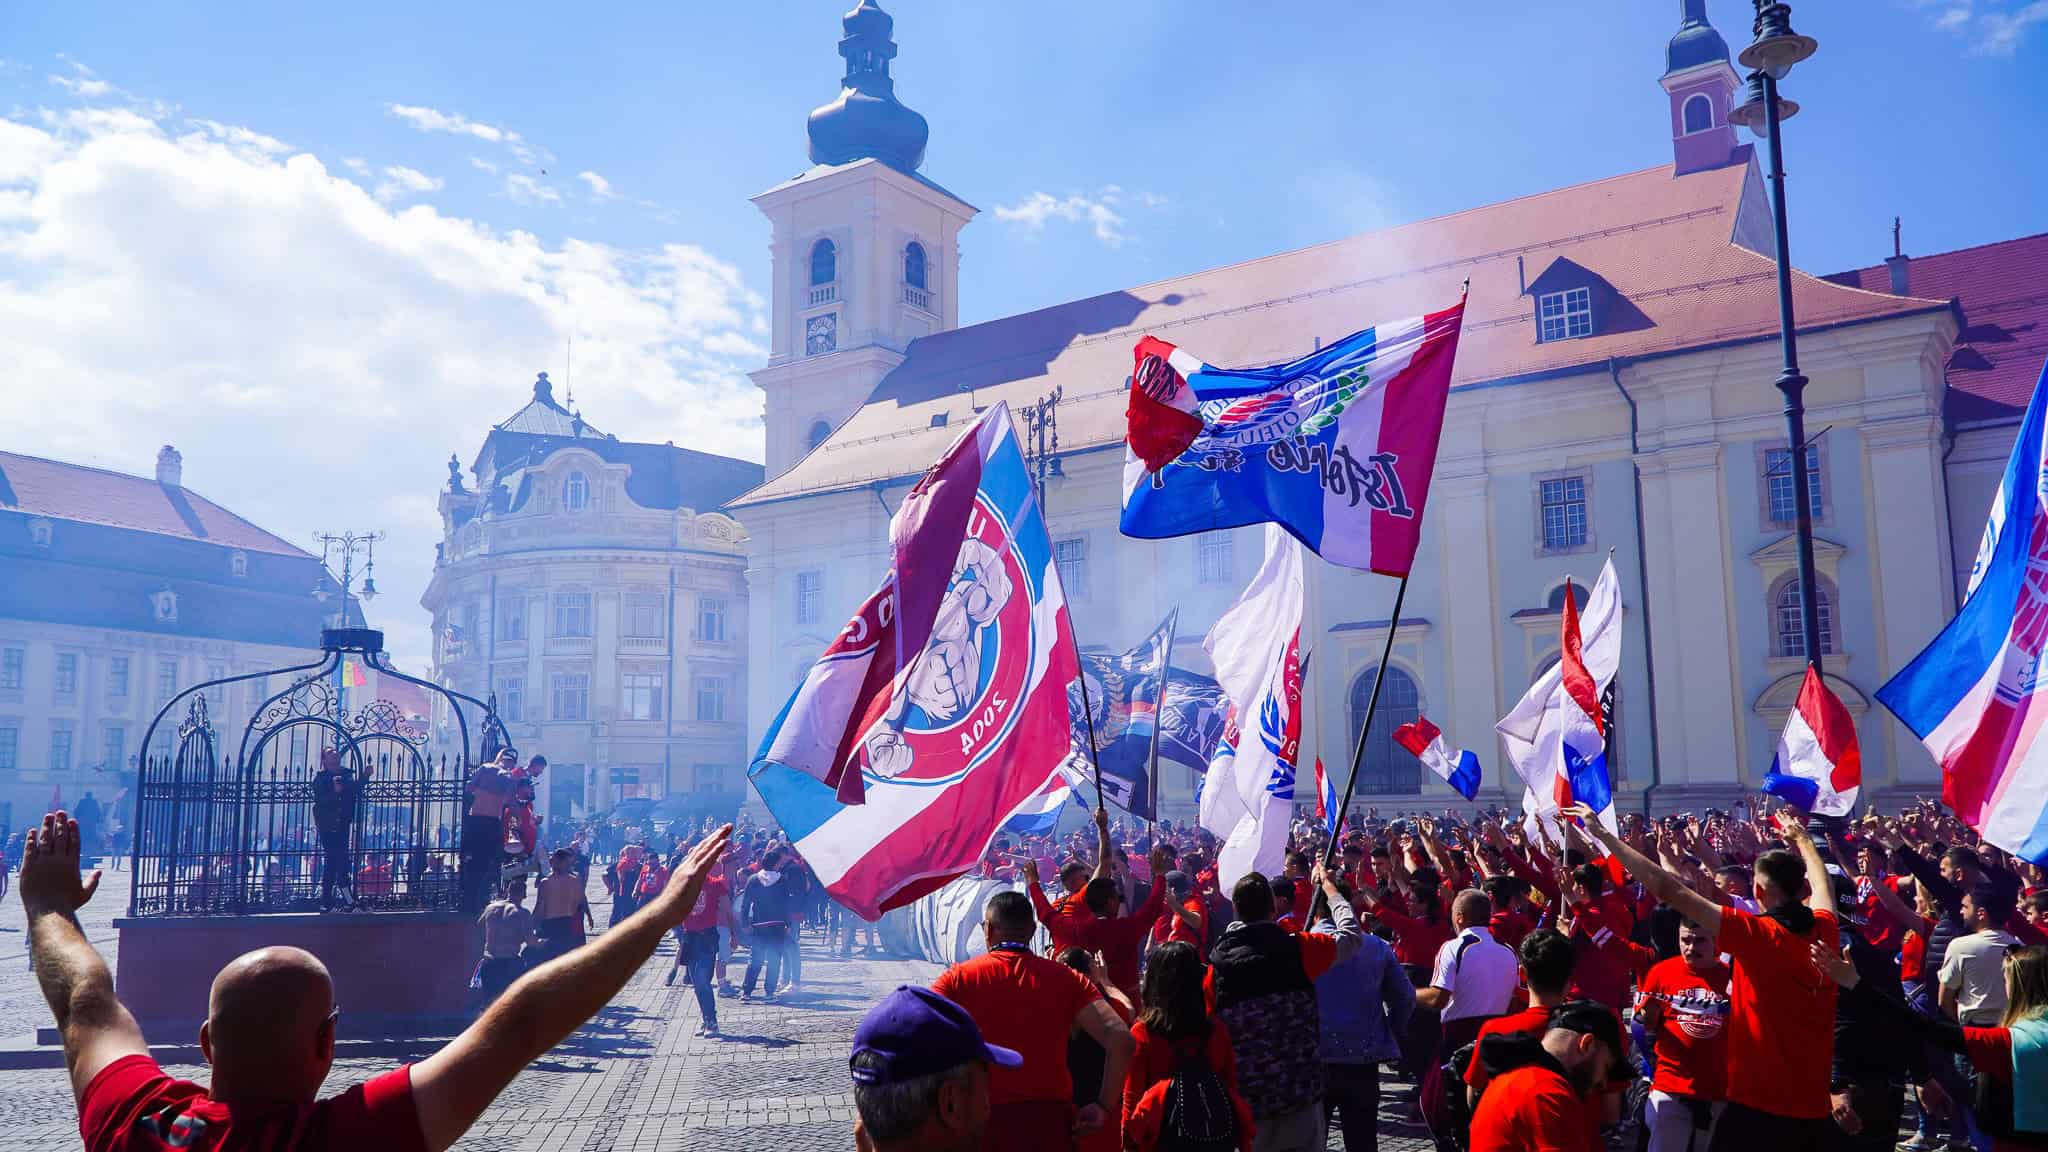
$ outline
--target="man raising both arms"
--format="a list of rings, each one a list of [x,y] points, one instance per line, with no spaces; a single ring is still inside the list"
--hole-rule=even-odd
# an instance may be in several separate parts
[[[1726,1105],[1711,1137],[1710,1152],[1818,1152],[1830,1141],[1830,1083],[1836,989],[1812,964],[1808,952],[1813,939],[1835,941],[1838,931],[1830,880],[1817,847],[1797,817],[1781,811],[1776,818],[1779,833],[1794,851],[1768,850],[1756,860],[1753,887],[1764,914],[1755,915],[1711,902],[1604,828],[1584,805],[1562,808],[1658,898],[1717,940],[1718,947],[1736,962],[1729,986]]]
[[[315,1102],[332,1064],[337,1010],[328,971],[314,956],[294,948],[266,948],[232,960],[214,980],[199,1044],[213,1070],[210,1088],[170,1078],[150,1056],[136,1021],[115,996],[113,977],[78,925],[76,914],[98,887],[99,873],[81,880],[78,826],[59,811],[29,837],[20,884],[34,969],[61,1034],[86,1152],[171,1152],[174,1148],[229,1152],[372,1148],[385,1152],[440,1152],[454,1145],[523,1067],[564,1039],[614,996],[687,912],[731,833],[729,825],[696,847],[669,888],[635,916],[589,945],[525,974],[463,1033],[423,1061],[387,1072],[338,1096]]]

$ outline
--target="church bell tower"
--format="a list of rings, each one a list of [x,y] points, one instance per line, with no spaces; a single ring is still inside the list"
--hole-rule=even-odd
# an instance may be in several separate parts
[[[871,0],[863,0],[843,17],[838,51],[846,66],[838,97],[808,115],[809,169],[752,199],[772,225],[772,332],[769,364],[751,375],[764,394],[767,474],[777,476],[819,445],[865,401],[879,381],[901,361],[912,340],[958,326],[958,232],[978,211],[920,173],[930,129],[924,117],[898,100],[890,67],[897,54],[892,18]]]

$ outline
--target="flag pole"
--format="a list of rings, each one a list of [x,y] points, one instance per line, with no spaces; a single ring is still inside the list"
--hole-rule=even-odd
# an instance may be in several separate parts
[[[1150,743],[1148,765],[1148,834],[1156,840],[1157,811],[1159,803],[1158,752],[1164,705],[1171,673],[1172,647],[1177,630],[1178,606],[1169,615],[1166,639],[1163,648],[1159,684],[1153,710],[1153,727]]]
[[[1102,788],[1101,773],[1092,718],[1092,704],[1088,688],[1085,659],[1077,638],[1073,635],[1071,617],[1069,623],[1070,638],[1075,644],[1084,712],[1084,721],[1088,747],[1088,753],[1097,794],[1097,807],[1099,811],[1107,809]]]
[[[1348,810],[1355,791],[1356,780],[1384,682],[1384,674],[1389,664],[1410,577],[1404,574],[1399,581],[1382,653],[1369,699],[1365,717],[1356,741],[1352,763],[1343,796],[1338,808],[1340,813]],[[1324,865],[1326,869],[1334,865],[1338,852],[1338,841],[1334,836],[1325,851]]]

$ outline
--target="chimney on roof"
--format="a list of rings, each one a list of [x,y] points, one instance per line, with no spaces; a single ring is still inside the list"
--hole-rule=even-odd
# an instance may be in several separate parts
[[[156,467],[156,479],[159,484],[166,487],[175,488],[182,486],[182,456],[173,446],[163,445],[158,453]]]
[[[1901,240],[1901,219],[1895,216],[1893,232],[1894,244],[1894,253],[1885,261],[1889,274],[1890,292],[1895,295],[1910,295],[1909,257],[1903,255]]]

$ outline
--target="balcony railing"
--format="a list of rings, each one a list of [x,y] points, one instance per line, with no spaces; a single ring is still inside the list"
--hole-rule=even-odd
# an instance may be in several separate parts
[[[655,637],[621,636],[619,646],[622,651],[647,652],[660,652],[667,648],[667,637]]]
[[[906,284],[902,288],[902,299],[904,303],[927,312],[932,311],[931,294],[927,290]]]
[[[812,286],[808,291],[807,306],[816,306],[831,303],[838,299],[838,287],[836,283]]]

